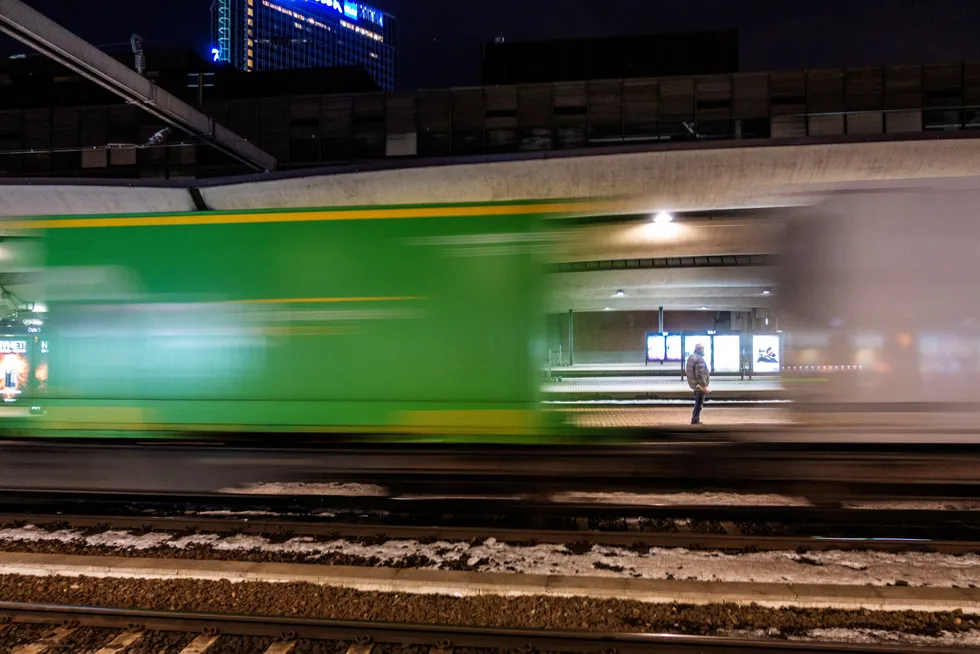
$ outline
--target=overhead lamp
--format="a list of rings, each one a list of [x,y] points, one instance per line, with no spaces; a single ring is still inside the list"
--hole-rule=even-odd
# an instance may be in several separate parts
[[[669,213],[665,211],[661,211],[656,214],[653,221],[657,224],[664,224],[669,223],[673,220],[673,216]]]
[[[763,294],[766,295],[770,295],[771,293],[771,288],[768,287],[763,289]]]
[[[610,307],[606,307],[605,306],[604,311],[610,311],[611,309]]]
[[[618,297],[623,297],[625,294],[623,290],[622,289],[615,291],[615,296]]]
[[[702,306],[701,305],[700,310],[703,310],[701,311],[707,310],[707,307],[706,306]]]

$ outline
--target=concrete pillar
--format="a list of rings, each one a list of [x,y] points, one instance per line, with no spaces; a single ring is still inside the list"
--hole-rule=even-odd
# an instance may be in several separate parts
[[[664,310],[661,305],[658,310],[658,316],[659,332],[663,334],[664,328]]]
[[[568,356],[569,366],[574,365],[574,325],[573,310],[569,308],[568,315]]]

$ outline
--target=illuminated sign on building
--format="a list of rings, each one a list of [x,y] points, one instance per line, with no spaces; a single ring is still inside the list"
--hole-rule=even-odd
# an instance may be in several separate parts
[[[332,9],[338,13],[342,14],[348,18],[354,20],[364,19],[379,26],[384,26],[384,14],[379,10],[347,0],[308,0],[304,0],[324,7]]]

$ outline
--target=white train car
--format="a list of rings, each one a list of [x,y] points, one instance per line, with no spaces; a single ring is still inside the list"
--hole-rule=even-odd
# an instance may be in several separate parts
[[[904,185],[833,192],[788,220],[781,267],[779,316],[786,336],[783,366],[784,381],[794,402],[791,414],[801,427],[786,438],[823,441],[980,442],[980,180],[941,183],[922,182]]]

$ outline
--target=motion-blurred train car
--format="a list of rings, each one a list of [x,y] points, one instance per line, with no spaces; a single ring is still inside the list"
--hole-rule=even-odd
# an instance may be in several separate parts
[[[532,442],[550,430],[539,403],[541,364],[545,359],[543,302],[544,258],[550,237],[542,231],[542,218],[576,213],[580,205],[553,203],[423,206],[65,217],[5,221],[4,231],[36,235],[43,244],[48,380],[43,396],[29,398],[35,409],[30,417],[3,422],[4,433],[12,436],[191,437],[273,434],[349,434],[414,435],[486,439],[517,437]]]
[[[875,439],[901,441],[972,441],[980,439],[980,208],[980,182],[960,181],[953,183],[919,183],[893,187],[836,192],[788,221],[780,284],[780,317],[788,341],[784,361],[784,380],[795,403],[793,411],[807,434],[823,440]]]

